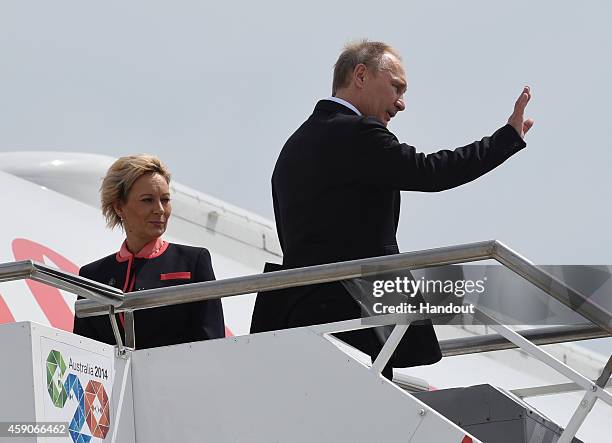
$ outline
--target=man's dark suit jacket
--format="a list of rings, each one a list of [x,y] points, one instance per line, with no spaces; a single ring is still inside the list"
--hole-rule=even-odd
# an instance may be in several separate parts
[[[378,120],[358,115],[345,106],[329,100],[318,101],[313,113],[288,140],[281,151],[272,176],[272,187],[275,219],[283,253],[283,268],[288,269],[399,253],[396,236],[400,210],[400,190],[434,192],[450,189],[473,180],[493,169],[524,147],[525,143],[511,125],[504,126],[491,136],[452,151],[444,150],[428,155],[416,152],[415,148],[402,143]],[[255,332],[343,320],[360,316],[359,307],[339,282],[310,287],[289,289],[258,295],[250,329]],[[402,367],[436,362],[442,357],[431,323],[410,327],[392,360],[393,366]],[[381,345],[371,331],[365,330],[338,336],[375,357]]]
[[[132,257],[128,260],[119,258],[118,252],[81,267],[79,275],[98,282],[119,288],[127,287],[126,280],[132,281],[133,290],[151,289],[211,280],[215,278],[208,249],[170,243],[163,253],[153,258]],[[217,299],[134,311],[136,348],[141,349],[225,337],[224,319],[221,301]],[[115,341],[108,315],[95,317],[75,318],[73,333],[114,345]],[[118,321],[121,337],[125,340],[123,325]]]

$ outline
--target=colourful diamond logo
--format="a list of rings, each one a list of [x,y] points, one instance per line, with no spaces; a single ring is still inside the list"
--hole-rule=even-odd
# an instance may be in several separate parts
[[[76,400],[77,404],[77,408],[73,417],[69,425],[69,432],[74,443],[89,443],[92,437],[81,432],[83,426],[85,422],[84,390],[83,389],[79,379],[75,374],[69,374],[64,385],[69,397],[70,398]]]
[[[110,426],[110,419],[109,400],[103,385],[99,382],[90,379],[85,390],[85,402],[86,420],[89,428],[93,436],[103,439],[105,438]]]
[[[66,371],[66,365],[59,351],[52,350],[49,354],[46,361],[47,385],[47,389],[52,401],[55,406],[61,408],[65,405],[67,398],[67,393],[64,384],[62,380]]]
[[[90,443],[93,438],[105,439],[110,428],[110,410],[109,399],[103,384],[90,379],[85,388],[76,374],[68,373],[68,369],[60,351],[52,350],[46,359],[47,389],[54,405],[59,408],[69,405],[76,404],[76,409],[68,428],[71,439],[75,443]],[[85,422],[92,435],[86,435]]]

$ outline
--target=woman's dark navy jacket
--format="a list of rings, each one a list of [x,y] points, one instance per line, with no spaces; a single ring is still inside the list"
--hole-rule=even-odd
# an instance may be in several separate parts
[[[207,249],[163,242],[156,245],[154,241],[135,256],[128,252],[124,244],[119,252],[84,266],[80,269],[79,275],[101,283],[121,289],[126,292],[165,287],[189,283],[215,280],[210,255]],[[225,337],[224,319],[221,302],[219,299],[134,311],[136,348],[141,349]],[[113,345],[115,341],[108,316],[75,318],[74,333]],[[122,337],[125,338],[122,322],[118,321]]]

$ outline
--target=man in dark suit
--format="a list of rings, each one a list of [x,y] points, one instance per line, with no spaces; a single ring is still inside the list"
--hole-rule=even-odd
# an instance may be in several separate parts
[[[347,46],[335,64],[332,97],[318,102],[313,113],[286,142],[277,161],[272,178],[273,203],[277,228],[284,255],[282,269],[288,269],[399,253],[396,237],[400,207],[400,191],[442,191],[470,182],[493,169],[526,146],[522,138],[534,121],[523,119],[523,112],[531,94],[528,86],[524,89],[507,124],[488,137],[452,151],[444,150],[428,155],[417,152],[414,147],[401,143],[387,128],[388,121],[405,108],[404,97],[407,84],[399,53],[385,43],[364,41]],[[250,331],[256,332],[344,320],[361,317],[358,305],[339,282],[259,294]],[[442,357],[431,322],[425,322],[410,327],[385,371],[385,376],[390,377],[391,368],[435,363]],[[338,334],[338,337],[375,358],[383,345],[371,329]]]

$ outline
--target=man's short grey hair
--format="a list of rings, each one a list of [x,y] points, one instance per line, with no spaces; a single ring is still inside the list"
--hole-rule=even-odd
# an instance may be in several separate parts
[[[360,41],[348,43],[339,57],[334,66],[334,72],[332,88],[332,96],[336,96],[338,89],[349,86],[351,75],[358,64],[363,64],[369,69],[373,69],[379,71],[385,68],[385,54],[391,54],[401,60],[400,56],[394,48],[383,42],[376,42],[365,39]]]

